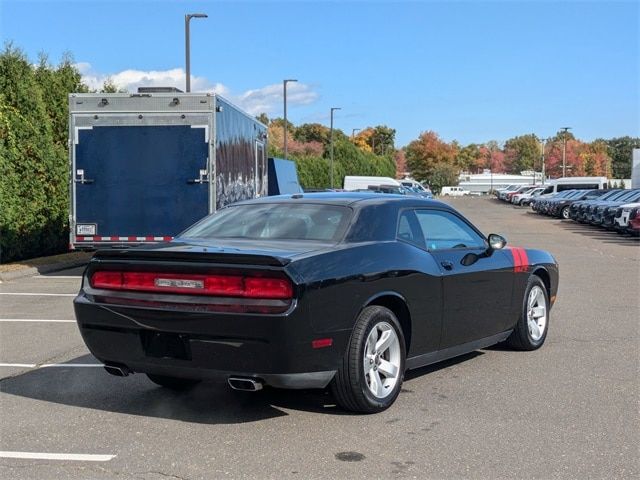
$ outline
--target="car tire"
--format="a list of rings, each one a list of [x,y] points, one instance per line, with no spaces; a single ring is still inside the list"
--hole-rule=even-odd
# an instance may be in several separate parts
[[[393,311],[381,306],[369,306],[362,310],[357,319],[347,348],[337,372],[330,386],[333,395],[338,405],[346,410],[362,413],[375,413],[385,410],[393,404],[400,392],[405,370],[406,348],[402,329]]]
[[[538,349],[543,345],[547,335],[549,324],[549,319],[550,305],[546,286],[538,276],[533,275],[529,278],[523,299],[521,314],[511,335],[507,338],[506,343],[511,347],[515,349],[528,351]]]
[[[569,219],[570,217],[570,207],[568,206],[566,206],[562,209],[561,214],[561,218],[564,219]]]
[[[199,380],[191,379],[152,374],[146,374],[149,379],[154,383],[163,387],[173,390],[180,391],[187,390],[193,387],[201,381]]]

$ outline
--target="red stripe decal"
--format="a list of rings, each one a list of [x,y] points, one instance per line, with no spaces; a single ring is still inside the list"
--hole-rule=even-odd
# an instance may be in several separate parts
[[[515,247],[512,247],[511,251],[513,256],[514,264],[514,271],[517,271],[521,264],[519,249]]]
[[[522,271],[526,271],[529,265],[528,256],[526,250],[523,248],[520,253],[521,253]]]
[[[525,249],[517,247],[511,247],[511,251],[514,259],[514,272],[526,272],[528,265],[528,256]]]

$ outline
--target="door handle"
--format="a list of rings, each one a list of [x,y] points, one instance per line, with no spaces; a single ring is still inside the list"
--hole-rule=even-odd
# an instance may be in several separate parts
[[[445,260],[446,261],[441,261],[441,266],[446,270],[451,271],[453,268],[453,263]]]

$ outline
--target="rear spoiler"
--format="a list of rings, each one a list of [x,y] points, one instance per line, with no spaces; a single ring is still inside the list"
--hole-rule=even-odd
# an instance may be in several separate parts
[[[93,256],[92,261],[109,260],[120,260],[124,261],[139,260],[170,260],[193,262],[199,262],[246,265],[275,266],[283,267],[290,263],[292,259],[271,255],[266,255],[262,253],[253,254],[249,253],[216,252],[214,248],[209,251],[173,251],[135,248],[133,249],[106,249],[98,250]]]

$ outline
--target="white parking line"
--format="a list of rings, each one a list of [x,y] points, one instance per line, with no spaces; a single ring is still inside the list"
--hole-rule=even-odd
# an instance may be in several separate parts
[[[115,455],[85,454],[50,453],[46,453],[11,451],[0,451],[0,458],[27,459],[55,460],[86,461],[102,462],[109,461],[117,456]]]
[[[74,293],[69,294],[61,293],[33,293],[11,292],[0,292],[0,295],[15,296],[53,296],[74,297],[78,295]]]
[[[67,367],[81,368],[94,367],[103,367],[103,364],[71,364],[65,363],[43,364],[40,365],[36,364],[12,363],[0,363],[0,367],[30,368],[52,368],[56,367],[60,368]]]
[[[50,276],[44,275],[46,276],[40,275],[36,275],[32,278],[45,279],[79,279],[83,277],[80,275],[66,275]]]
[[[59,319],[61,320],[55,319],[0,319],[0,323],[21,322],[32,322],[55,323],[76,323],[76,320]]]

